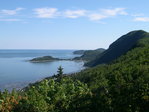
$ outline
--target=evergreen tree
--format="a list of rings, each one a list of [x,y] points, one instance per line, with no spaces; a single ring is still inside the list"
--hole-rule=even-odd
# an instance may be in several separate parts
[[[60,65],[57,72],[57,78],[61,80],[63,76],[63,69]]]

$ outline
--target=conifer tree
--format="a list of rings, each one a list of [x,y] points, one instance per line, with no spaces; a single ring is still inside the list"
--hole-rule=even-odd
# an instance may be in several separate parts
[[[63,69],[60,65],[57,72],[57,78],[61,80],[63,76]]]

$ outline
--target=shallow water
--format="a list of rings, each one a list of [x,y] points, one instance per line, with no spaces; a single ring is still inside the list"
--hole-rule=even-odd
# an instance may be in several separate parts
[[[84,69],[83,64],[85,64],[81,61],[54,61],[42,63],[33,63],[26,61],[35,57],[43,56],[47,56],[47,55],[63,59],[70,59],[80,55],[75,55],[71,52],[73,52],[73,50],[0,50],[0,88],[1,90],[6,89],[18,88],[17,89],[27,86],[30,83],[40,80],[46,77],[52,76],[52,75],[57,73],[57,69],[60,65],[61,66],[64,68],[64,73],[73,73],[81,70]]]

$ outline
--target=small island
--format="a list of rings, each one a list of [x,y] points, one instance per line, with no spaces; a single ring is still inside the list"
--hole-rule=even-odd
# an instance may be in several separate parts
[[[55,61],[62,60],[64,59],[55,58],[51,56],[42,56],[44,57],[40,57],[34,58],[28,61],[33,62],[44,62]]]
[[[67,61],[65,60],[70,61],[81,61],[79,60],[86,62],[86,61],[90,61],[94,59],[99,55],[102,54],[103,51],[104,53],[105,49],[101,48],[93,50],[81,50],[75,51],[72,53],[77,54],[83,54],[79,57],[75,57],[72,59],[61,59],[50,56],[37,57],[30,60],[28,61],[35,63],[41,63],[53,61],[63,61],[63,60]]]

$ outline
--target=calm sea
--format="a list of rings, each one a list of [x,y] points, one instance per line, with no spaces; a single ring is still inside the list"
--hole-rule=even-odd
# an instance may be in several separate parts
[[[0,50],[0,90],[2,90],[6,89],[11,90],[12,88],[16,88],[18,89],[22,88],[26,86],[30,83],[32,83],[36,81],[38,81],[46,77],[52,76],[53,74],[57,73],[57,69],[60,65],[61,66],[64,68],[64,73],[72,73],[77,72],[85,68],[83,66],[84,63],[80,61],[55,61],[43,63],[33,63],[26,61],[33,58],[43,56],[52,56],[57,58],[66,59],[70,59],[78,56],[80,55],[74,55],[73,52],[75,50]]]

